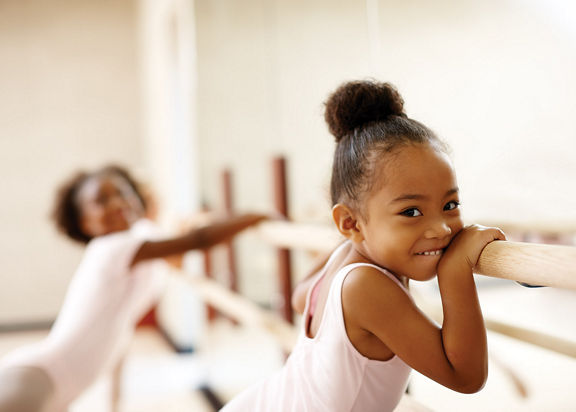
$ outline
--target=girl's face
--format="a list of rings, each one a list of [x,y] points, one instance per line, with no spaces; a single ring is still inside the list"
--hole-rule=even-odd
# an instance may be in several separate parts
[[[463,225],[460,214],[458,188],[453,167],[447,155],[429,144],[408,145],[386,156],[386,162],[381,162],[380,170],[376,171],[375,184],[364,205],[364,219],[358,219],[358,225],[363,239],[358,247],[360,252],[380,266],[385,267],[398,276],[403,276],[416,280],[427,280],[435,276],[437,265],[444,251],[456,234],[462,229]]]
[[[95,237],[123,230],[129,229],[133,223],[144,216],[145,210],[140,198],[129,183],[121,176],[111,173],[89,177],[82,185],[78,191],[76,201],[79,209],[80,225],[85,234],[91,237]]]

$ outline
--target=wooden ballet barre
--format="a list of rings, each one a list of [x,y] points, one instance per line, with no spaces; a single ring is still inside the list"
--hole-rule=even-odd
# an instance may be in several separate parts
[[[576,247],[568,246],[536,244],[532,243],[503,241],[495,241],[486,246],[479,259],[475,273],[486,276],[523,282],[536,285],[547,286],[576,290]],[[343,239],[336,229],[324,224],[304,224],[288,222],[271,222],[262,224],[255,230],[265,240],[274,246],[328,253]]]
[[[519,242],[496,241],[487,245],[482,252],[475,270],[476,273],[486,276],[523,282],[535,285],[548,286],[569,289],[576,289],[576,247],[568,246],[536,244]]]
[[[286,221],[272,221],[262,223],[255,229],[256,233],[264,240],[268,243],[276,247],[327,253],[331,252],[343,239],[339,232],[332,226],[324,224],[311,224],[297,223]]]

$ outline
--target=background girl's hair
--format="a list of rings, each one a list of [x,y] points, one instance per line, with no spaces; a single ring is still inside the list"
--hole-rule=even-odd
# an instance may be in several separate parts
[[[61,185],[57,192],[52,213],[52,217],[59,231],[71,239],[86,244],[93,238],[85,233],[81,230],[80,219],[80,212],[77,202],[77,193],[82,186],[89,178],[100,175],[117,175],[124,179],[133,189],[140,199],[145,209],[147,205],[146,199],[141,190],[137,182],[125,168],[117,165],[109,165],[92,172],[79,171]]]
[[[344,201],[361,213],[360,202],[364,194],[370,191],[374,182],[376,160],[381,160],[384,155],[404,145],[413,144],[433,143],[446,152],[446,147],[428,127],[412,119],[408,118],[404,111],[404,101],[395,87],[389,83],[383,83],[372,80],[346,82],[336,89],[329,97],[325,106],[325,120],[337,143],[334,157],[331,184],[332,205]]]

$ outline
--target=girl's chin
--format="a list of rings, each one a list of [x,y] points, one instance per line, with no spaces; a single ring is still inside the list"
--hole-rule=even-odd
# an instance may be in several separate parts
[[[400,279],[403,278],[407,278],[416,281],[427,281],[435,278],[437,274],[437,269],[438,261],[429,260],[424,263],[422,260],[415,262],[407,262],[403,265],[399,265],[395,270],[385,265],[379,265],[386,269]]]
[[[436,277],[437,273],[437,269],[435,264],[433,267],[427,268],[414,268],[414,270],[407,276],[410,278],[414,280],[423,281],[427,281],[432,279]]]
[[[418,274],[409,276],[410,279],[417,281],[421,281],[423,282],[431,280],[435,278],[436,277],[436,273],[431,273],[433,274]]]

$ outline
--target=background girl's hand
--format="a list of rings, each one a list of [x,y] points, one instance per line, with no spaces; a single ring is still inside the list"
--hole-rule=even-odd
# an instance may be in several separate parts
[[[474,224],[463,228],[455,237],[450,244],[439,264],[455,259],[464,259],[471,270],[475,267],[481,253],[485,246],[489,243],[495,240],[506,240],[505,234],[498,228],[487,227]]]

